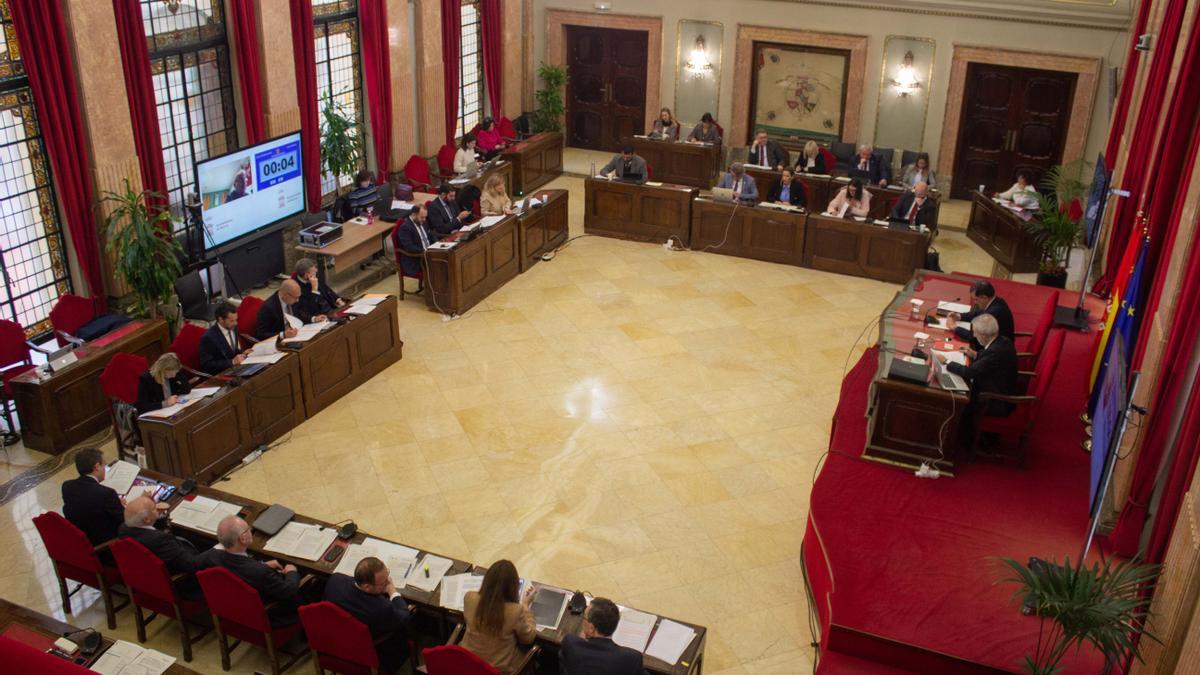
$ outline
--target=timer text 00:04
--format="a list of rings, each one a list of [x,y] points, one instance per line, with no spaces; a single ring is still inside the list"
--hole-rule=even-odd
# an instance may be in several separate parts
[[[274,176],[294,169],[296,165],[296,155],[293,154],[262,162],[259,168],[262,175],[260,180],[266,180]]]

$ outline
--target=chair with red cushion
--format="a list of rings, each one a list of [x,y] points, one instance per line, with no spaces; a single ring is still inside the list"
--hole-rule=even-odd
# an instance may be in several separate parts
[[[102,389],[109,401],[109,411],[120,456],[124,458],[136,458],[136,452],[140,442],[136,425],[129,423],[129,412],[127,407],[132,407],[137,399],[139,377],[150,368],[145,357],[119,352],[110,359],[100,377]]]
[[[22,642],[0,635],[0,663],[4,664],[5,671],[12,673],[36,673],[40,675],[91,675],[95,672],[58,656],[50,652],[34,648]]]
[[[139,542],[130,538],[115,540],[110,547],[121,575],[130,591],[134,607],[138,641],[142,643],[146,641],[145,625],[160,615],[178,622],[184,661],[192,661],[192,645],[207,634],[209,629],[200,624],[194,624],[188,620],[203,615],[206,608],[203,602],[181,598],[174,584],[189,574],[170,575],[164,562]],[[201,628],[200,632],[193,637],[189,626]],[[152,612],[148,620],[143,613],[143,608]]]
[[[249,348],[255,341],[253,337],[257,331],[257,316],[264,302],[263,300],[254,296],[245,296],[237,308],[237,327],[240,335],[243,348]]]
[[[423,191],[431,191],[433,187],[428,161],[419,155],[415,154],[410,157],[406,163],[403,171],[405,180],[414,190]]]
[[[651,180],[653,177],[652,168],[650,164],[646,162],[646,180]]]
[[[456,148],[451,144],[447,143],[440,148],[437,154],[437,161],[440,178],[448,180],[454,178],[455,174],[453,167]]]
[[[499,675],[499,670],[477,655],[457,644],[463,633],[464,627],[458,623],[444,646],[423,649],[424,671],[430,675]],[[533,660],[540,652],[540,647],[534,646],[527,650],[522,658],[517,664],[513,672],[519,674],[537,670]]]
[[[418,279],[418,287],[416,294],[423,293],[424,263],[424,256],[403,250],[399,245],[398,232],[403,221],[399,221],[395,227],[384,237],[383,246],[386,258],[392,263],[397,274],[399,282],[399,295],[402,302],[406,294],[404,282],[405,277]],[[416,259],[422,264],[422,269],[413,276],[406,275],[400,257],[406,257]]]
[[[1040,354],[1028,388],[1025,395],[1005,395],[982,392],[978,397],[979,406],[973,426],[972,453],[1002,459],[1015,459],[1021,466],[1025,465],[1024,446],[1039,416],[1040,409],[1055,373],[1065,338],[1065,331],[1055,331],[1050,336]],[[1010,455],[997,452],[980,453],[980,437],[984,434],[996,434],[1003,440],[1015,440],[1016,455]],[[1013,412],[1005,417],[982,415],[983,411],[989,401],[1009,402],[1016,406]]]
[[[49,314],[49,318],[57,341],[60,347],[65,346],[69,343],[68,337],[75,337],[81,327],[96,318],[96,306],[94,300],[71,294],[63,294],[57,301]]]
[[[497,129],[501,136],[505,141],[510,143],[520,141],[521,137],[517,131],[511,119],[501,116],[497,121]]]
[[[198,571],[197,576],[218,635],[223,671],[231,670],[230,653],[243,641],[266,649],[271,664],[273,675],[278,675],[296,663],[308,651],[304,649],[294,653],[285,652],[280,648],[299,633],[302,627],[300,622],[277,628],[271,626],[267,613],[268,609],[258,592],[235,574],[221,566]],[[291,658],[281,666],[280,654]],[[229,645],[230,636],[237,640],[231,649]]]
[[[189,323],[184,323],[169,347],[169,351],[174,353],[178,356],[185,371],[192,375],[195,380],[206,376],[200,372],[199,357],[199,346],[206,329],[197,325]]]
[[[129,604],[128,599],[118,607],[113,604],[112,585],[122,583],[118,568],[102,562],[98,554],[108,548],[111,542],[93,546],[83,532],[58,512],[45,512],[33,518],[33,522],[52,561],[59,584],[64,614],[71,615],[70,596],[85,585],[99,590],[104,604],[108,628],[116,628],[115,613]],[[75,590],[68,592],[67,579],[81,584]]]
[[[1018,351],[1019,364],[1023,369],[1035,365],[1035,361],[1040,353],[1053,326],[1055,313],[1057,306],[1057,295],[1051,294],[1047,298],[1037,323],[1032,331],[1014,331],[1015,338],[1028,338],[1024,351]]]
[[[35,368],[31,358],[31,350],[47,353],[28,342],[25,337],[25,331],[20,325],[12,321],[0,320],[0,378],[2,385],[0,392],[0,403],[3,407],[1,412],[7,426],[3,441],[5,446],[15,444],[19,439],[13,420],[10,404],[13,400],[11,381],[18,376]]]
[[[714,120],[713,124],[716,126],[718,133],[719,140],[723,140],[724,134],[723,127],[718,123]]]
[[[830,149],[823,147],[819,147],[819,151],[822,157],[826,169],[826,173],[832,174],[837,164],[837,158]]]
[[[323,675],[325,669],[344,675],[368,674],[375,675],[381,671],[376,645],[386,640],[394,639],[391,634],[382,635],[377,639],[373,639],[368,628],[356,618],[334,603],[324,601],[301,606],[299,610],[300,620],[310,647],[315,657],[315,664],[319,674]]]

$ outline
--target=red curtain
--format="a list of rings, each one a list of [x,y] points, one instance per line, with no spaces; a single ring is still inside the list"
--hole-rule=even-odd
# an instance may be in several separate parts
[[[502,55],[502,17],[500,0],[481,0],[482,47],[485,81],[492,117],[498,120],[501,116],[503,60]]]
[[[461,39],[461,0],[441,0],[442,12],[442,38],[444,73],[445,136],[447,143],[453,145],[458,116],[459,78]]]
[[[56,192],[61,203],[76,259],[90,293],[97,304],[101,304],[105,293],[98,236],[93,220],[94,192],[88,173],[88,154],[76,86],[76,77],[60,3],[40,0],[10,0],[9,7],[23,62],[28,78],[53,173]]]
[[[392,120],[392,97],[386,5],[385,0],[359,0],[360,25],[362,29],[361,49],[367,101],[370,117],[370,124],[379,181],[383,182],[388,179],[391,166]]]
[[[1130,43],[1124,65],[1124,72],[1113,114],[1112,124],[1105,152],[1105,156],[1109,166],[1114,166],[1119,149],[1120,141],[1123,134],[1141,57],[1141,52],[1135,48],[1140,35],[1146,32],[1150,13],[1153,2],[1140,2],[1135,27],[1130,36]]]
[[[138,0],[113,0],[113,5],[136,150],[144,189],[161,194],[165,202],[168,191],[154,89],[150,69],[146,37],[144,31],[141,5]]]
[[[313,20],[311,0],[289,0],[298,103],[301,120],[301,144],[307,209],[315,213],[321,209],[320,129],[317,105],[317,92]]]
[[[230,21],[236,47],[235,55],[238,71],[243,117],[247,144],[254,145],[265,139],[265,128],[261,90],[261,80],[259,64],[259,47],[255,9],[255,0],[230,0]]]

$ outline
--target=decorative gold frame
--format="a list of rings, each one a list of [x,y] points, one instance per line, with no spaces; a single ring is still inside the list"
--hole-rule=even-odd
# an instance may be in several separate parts
[[[921,152],[924,145],[924,139],[928,122],[928,116],[933,86],[934,63],[936,59],[936,40],[922,37],[895,35],[887,35],[884,43],[879,86],[877,93],[876,118],[873,133],[873,142],[877,144],[881,110],[888,72],[888,46],[892,39],[930,43],[929,65],[925,78],[925,85],[923,94],[925,98],[922,119],[920,139],[915,150]]]
[[[684,23],[708,25],[718,27],[721,32],[720,51],[714,68],[717,72],[715,76],[716,94],[716,99],[711,109],[715,111],[719,111],[719,105],[724,59],[724,22],[705,21],[686,19],[681,19],[677,22],[676,35],[676,60],[674,70],[674,85],[672,105],[672,110],[676,115],[676,121],[685,124],[696,125],[700,120],[689,121],[683,120],[677,116],[678,109],[679,87],[680,76],[683,68],[682,49],[682,30]],[[655,119],[659,118],[656,110]]]

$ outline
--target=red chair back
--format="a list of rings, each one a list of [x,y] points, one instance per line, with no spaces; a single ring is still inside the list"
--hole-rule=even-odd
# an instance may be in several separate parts
[[[1037,397],[1040,401],[1045,398],[1055,373],[1065,339],[1066,331],[1055,331],[1047,341],[1044,348],[1038,356],[1035,368],[1035,376],[1029,394]]]
[[[171,583],[171,576],[164,562],[139,542],[130,538],[122,538],[112,543],[110,547],[121,575],[132,592],[134,602],[138,605],[172,618],[177,618],[175,609],[178,599]]]
[[[453,145],[447,143],[440,148],[437,154],[437,161],[440,172],[444,175],[451,176],[454,174],[453,166],[456,150]]]
[[[59,346],[65,346],[68,342],[59,335],[59,331],[75,336],[81,327],[96,317],[96,307],[93,300],[72,294],[63,294],[57,301],[49,314],[49,318]]]
[[[41,675],[90,675],[94,672],[86,668],[42,650],[37,649],[17,641],[0,635],[0,663],[8,664],[4,666],[5,672],[16,673],[37,673]]]
[[[508,117],[501,116],[497,121],[497,129],[503,139],[513,141],[518,139],[518,134],[512,121]]]
[[[300,606],[299,614],[310,648],[315,653],[319,666],[340,673],[364,672],[379,667],[379,660],[370,632],[367,627],[339,606],[327,601]]]
[[[820,147],[819,150],[823,160],[827,173],[832,174],[837,162],[836,156],[828,148]]]
[[[468,650],[457,645],[449,645],[423,649],[422,653],[428,675],[499,675],[499,671],[486,661]]]
[[[1027,351],[1035,356],[1040,354],[1053,325],[1054,317],[1057,306],[1057,297],[1053,294],[1048,297],[1030,338]]]
[[[723,127],[718,123],[714,121],[713,123],[716,127],[718,132],[719,139],[723,139],[724,134]]]
[[[100,574],[102,567],[91,543],[83,532],[58,512],[45,512],[33,518],[33,522],[41,537],[50,558],[58,564],[62,576],[94,585],[96,575]],[[81,574],[92,575],[82,580],[78,578]]]
[[[237,316],[238,332],[244,335],[255,335],[257,330],[257,317],[261,307],[265,303],[262,299],[252,296],[246,296],[238,307]]]
[[[177,355],[183,365],[193,370],[199,370],[199,347],[201,339],[206,331],[202,327],[189,323],[184,323],[170,346],[169,351]]]
[[[407,161],[404,168],[404,176],[409,185],[414,188],[418,188],[431,185],[431,177],[427,160],[419,155],[414,154]]]
[[[0,370],[19,363],[30,364],[30,349],[26,341],[24,330],[20,325],[12,321],[0,320]]]
[[[149,367],[148,361],[143,357],[118,351],[109,361],[100,377],[100,381],[105,395],[111,399],[115,398],[132,405],[137,400],[138,380],[142,373],[146,372]]]
[[[650,164],[646,162],[646,179],[649,180],[653,178],[652,168]]]
[[[229,570],[222,567],[212,567],[196,572],[207,605],[214,616],[221,620],[221,626],[224,633],[262,645],[264,641],[263,634],[272,632],[262,598],[257,591]]]

